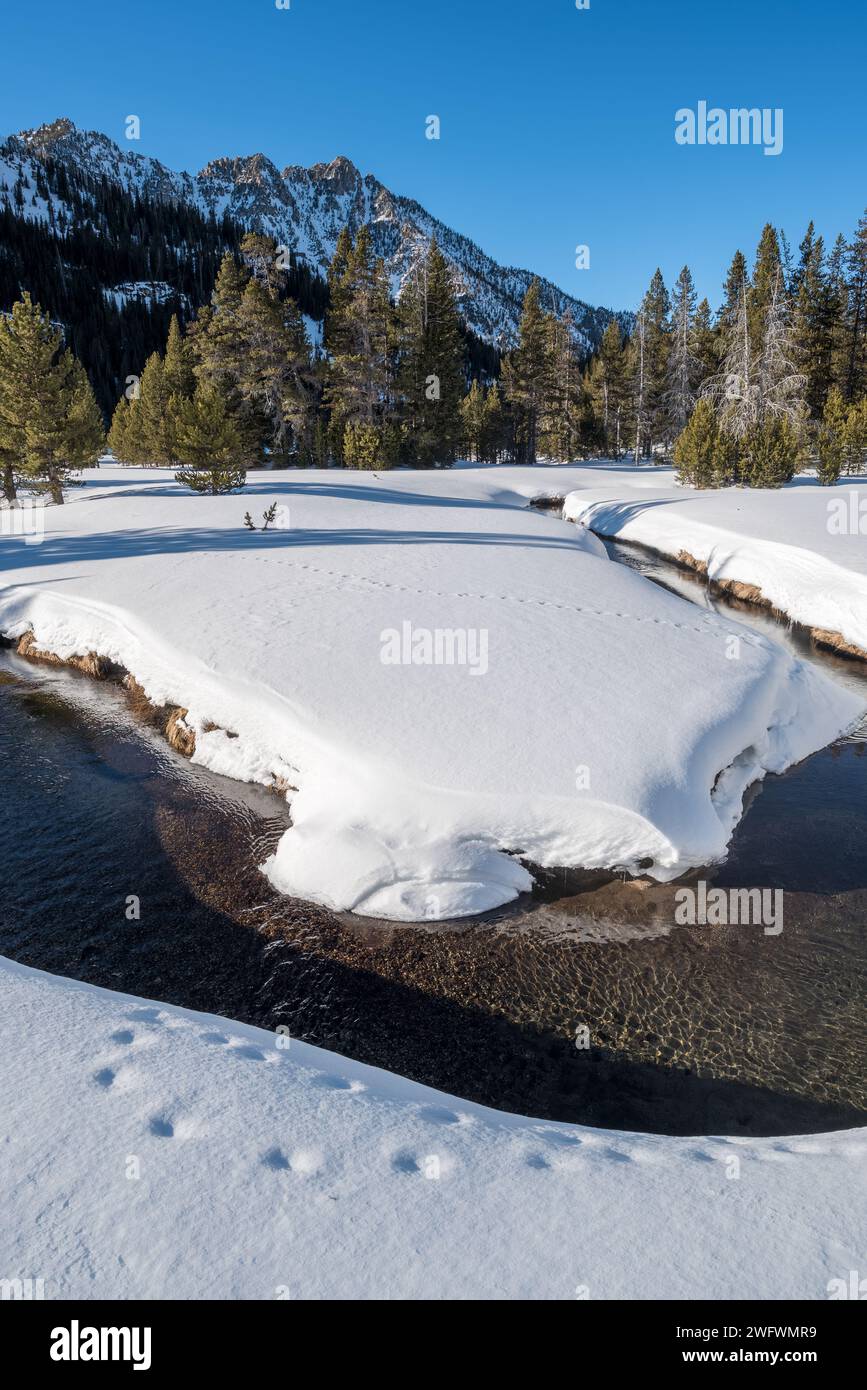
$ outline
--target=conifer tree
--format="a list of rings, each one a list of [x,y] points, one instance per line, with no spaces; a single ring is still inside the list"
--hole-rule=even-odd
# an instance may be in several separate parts
[[[167,394],[190,398],[194,392],[196,383],[194,371],[195,359],[190,343],[182,332],[177,316],[173,313],[170,322],[163,364],[164,383]]]
[[[86,374],[73,354],[63,347],[62,332],[52,326],[48,318],[26,293],[13,307],[11,317],[0,320],[0,460],[3,464],[4,495],[14,501],[16,481],[39,493],[48,493],[55,504],[63,504],[63,488],[72,471],[95,464],[106,440],[103,422]]]
[[[845,431],[847,414],[844,400],[838,387],[833,387],[829,392],[825,403],[822,422],[817,432],[818,477],[821,484],[826,485],[836,483],[842,471],[845,457]]]
[[[392,415],[394,328],[394,317],[389,297],[388,279],[384,263],[374,257],[369,229],[365,224],[359,231],[354,246],[347,237],[339,238],[329,277],[332,294],[330,309],[326,321],[326,346],[328,361],[323,399],[331,417],[331,431],[338,460],[342,461],[343,442],[348,424],[364,424],[382,433],[384,422]]]
[[[798,470],[804,456],[802,438],[797,426],[789,416],[782,414],[768,414],[750,429],[742,442],[740,470],[746,473],[746,480],[751,486],[769,488],[779,487],[790,480]]]
[[[497,382],[495,380],[488,388],[485,394],[483,414],[481,442],[481,461],[485,463],[497,464],[505,447],[506,418],[505,411]]]
[[[847,401],[854,401],[867,391],[867,212],[865,212],[847,249],[846,256],[847,298],[845,321],[845,340],[842,388]]]
[[[720,318],[720,343],[721,359],[719,371],[705,381],[702,394],[713,402],[717,411],[721,429],[734,440],[741,441],[762,415],[757,372],[757,355],[754,351],[749,326],[749,288],[745,279],[741,285],[733,310],[728,308]]]
[[[717,325],[721,340],[732,330],[739,313],[742,295],[746,286],[747,290],[750,284],[746,259],[743,253],[739,249],[734,255],[724,283],[724,298],[717,315]]]
[[[503,375],[506,394],[516,414],[516,444],[519,462],[536,463],[539,435],[540,416],[544,406],[546,384],[549,368],[549,332],[541,306],[539,281],[533,280],[524,298],[519,330],[519,344],[505,362]]]
[[[565,462],[578,455],[584,408],[584,389],[575,348],[572,316],[567,312],[561,320],[553,314],[545,315],[546,348],[545,355],[546,367],[539,423],[539,442],[544,455]]]
[[[754,354],[759,354],[764,338],[767,312],[774,297],[780,292],[785,293],[785,286],[778,235],[770,223],[764,225],[758,248],[748,298],[748,319],[751,343]]]
[[[613,317],[606,327],[598,352],[591,365],[589,387],[600,432],[600,438],[603,449],[618,459],[621,455],[625,438],[625,420],[629,386],[627,377],[628,363],[620,325]]]
[[[471,461],[481,462],[483,458],[484,421],[485,409],[485,395],[478,379],[473,379],[470,389],[461,402],[460,409],[464,446],[467,458]]]
[[[678,481],[697,487],[704,488],[726,485],[731,479],[735,453],[735,444],[720,428],[712,402],[706,397],[698,401],[687,424],[675,442],[674,459],[678,469]]]
[[[168,418],[170,397],[167,387],[163,359],[157,351],[147,359],[139,385],[139,396],[133,400],[128,440],[137,456],[130,461],[162,466],[178,462],[173,456],[171,446],[172,441]]]
[[[124,395],[119,399],[113,414],[107,440],[108,446],[117,461],[127,463],[135,462],[130,456],[131,450],[130,440],[131,436],[131,401]]]
[[[697,306],[693,322],[693,349],[697,361],[698,383],[699,390],[706,380],[718,370],[719,358],[719,333],[713,326],[710,306],[708,300],[704,297]]]
[[[757,383],[761,415],[777,418],[785,418],[797,435],[801,435],[807,411],[804,395],[806,377],[799,371],[795,360],[796,352],[792,331],[791,306],[783,284],[782,269],[779,270],[764,317],[764,331],[757,366]]]
[[[800,246],[800,260],[795,273],[793,348],[798,365],[805,378],[805,398],[814,417],[820,418],[832,383],[835,365],[835,349],[839,340],[841,305],[826,264],[823,238],[815,238],[812,221]]]
[[[269,447],[277,458],[287,459],[294,451],[305,459],[312,447],[312,433],[314,396],[309,344],[300,312],[292,299],[280,300],[274,290],[266,288],[255,277],[245,287],[237,313],[236,329],[243,348],[242,366],[233,384],[238,396],[267,420]]]
[[[846,420],[843,432],[844,448],[844,471],[848,474],[863,474],[867,463],[867,395],[848,406]]]
[[[658,267],[652,278],[642,306],[646,337],[646,388],[645,405],[649,431],[648,448],[651,452],[653,444],[667,439],[668,433],[666,414],[665,394],[668,365],[670,329],[669,318],[671,303],[660,269]]]
[[[197,492],[215,495],[240,490],[245,484],[249,444],[233,415],[226,391],[216,382],[199,381],[192,399],[174,398],[176,408],[175,427],[177,453],[183,467],[176,474],[177,481]]]
[[[692,276],[688,266],[683,266],[672,294],[671,328],[664,399],[668,427],[672,438],[679,436],[686,427],[694,408],[702,370],[695,346],[696,297]]]
[[[464,394],[463,346],[456,300],[448,265],[433,237],[424,257],[418,260],[401,297],[399,311],[401,361],[399,379],[405,425],[404,452],[408,461],[418,466],[451,464],[456,457],[461,433],[460,405]]]

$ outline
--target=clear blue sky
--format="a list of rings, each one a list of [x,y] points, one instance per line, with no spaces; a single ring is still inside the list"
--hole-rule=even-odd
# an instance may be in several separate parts
[[[825,236],[851,232],[867,201],[867,122],[864,97],[867,8],[862,0],[593,0],[585,12],[568,0],[296,0],[283,12],[271,0],[19,1],[14,14],[9,0],[0,23],[5,58],[0,86],[0,132],[7,133],[64,115],[124,142],[124,117],[139,114],[143,138],[133,147],[193,173],[211,157],[264,151],[277,165],[308,164],[342,153],[396,191],[413,197],[504,263],[530,267],[590,302],[633,308],[658,263],[669,284],[685,261],[716,307],[725,268],[738,245],[751,256],[765,220],[783,226],[795,247],[811,215]],[[775,158],[754,147],[679,147],[674,140],[674,111],[704,99],[709,105],[784,108],[784,150]],[[591,270],[574,269],[576,243],[591,246]],[[441,116],[441,140],[424,139],[425,116]]]

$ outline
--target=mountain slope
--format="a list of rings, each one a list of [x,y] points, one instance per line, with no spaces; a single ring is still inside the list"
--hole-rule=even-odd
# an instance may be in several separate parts
[[[523,297],[533,277],[531,271],[501,266],[467,238],[444,225],[413,200],[395,195],[372,175],[364,175],[345,157],[307,168],[292,165],[281,172],[263,155],[213,160],[197,176],[173,172],[153,158],[122,149],[102,133],[79,131],[67,118],[9,137],[0,147],[0,205],[21,218],[65,229],[88,223],[97,188],[109,188],[127,199],[182,205],[221,225],[231,224],[268,233],[321,273],[328,265],[340,230],[347,225],[354,234],[362,224],[369,224],[376,252],[386,260],[396,296],[433,233],[451,265],[467,327],[489,344],[505,349],[515,341]],[[544,307],[573,316],[576,339],[587,351],[596,345],[613,313],[571,297],[547,280],[540,280]]]

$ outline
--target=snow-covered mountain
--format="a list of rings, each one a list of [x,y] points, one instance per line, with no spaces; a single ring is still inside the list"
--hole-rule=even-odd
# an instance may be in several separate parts
[[[95,183],[104,180],[131,196],[188,204],[219,220],[225,215],[241,226],[270,234],[324,273],[341,229],[347,225],[354,234],[362,224],[369,224],[376,252],[386,260],[396,296],[433,233],[451,264],[466,324],[483,340],[502,348],[514,343],[522,300],[533,277],[531,271],[501,266],[466,237],[443,224],[413,200],[394,194],[370,174],[364,175],[343,156],[310,167],[290,166],[281,172],[264,154],[213,160],[197,176],[171,171],[155,159],[118,146],[102,133],[79,130],[66,118],[8,137],[0,147],[0,200],[22,216],[70,226],[87,219],[87,204]],[[613,312],[587,305],[540,277],[543,305],[561,314],[571,311],[577,340],[588,348],[596,345]]]

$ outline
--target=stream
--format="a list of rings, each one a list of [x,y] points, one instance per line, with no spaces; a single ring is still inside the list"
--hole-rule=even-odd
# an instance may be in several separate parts
[[[406,926],[338,914],[278,895],[257,869],[288,825],[288,808],[275,794],[221,778],[177,756],[117,687],[2,651],[0,655],[0,746],[7,813],[0,821],[4,890],[0,912],[0,953],[27,964],[106,987],[274,1028],[490,1106],[544,1118],[671,1134],[770,1135],[838,1129],[867,1123],[867,735],[863,729],[751,790],[726,863],[702,874],[716,886],[783,888],[786,929],[772,937],[755,927],[675,927],[673,886],[596,873],[545,872],[534,895],[480,918]],[[867,667],[820,651],[766,613],[711,596],[704,582],[645,552],[607,541],[609,555],[686,598],[772,636],[867,696]]]

